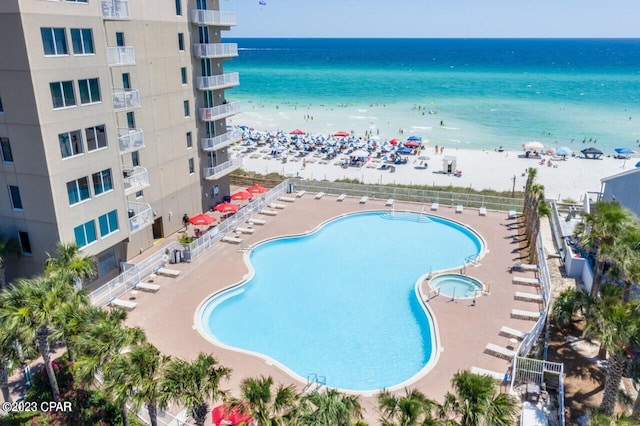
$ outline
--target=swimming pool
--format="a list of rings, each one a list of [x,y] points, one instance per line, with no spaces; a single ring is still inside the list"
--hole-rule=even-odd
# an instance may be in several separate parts
[[[430,280],[429,284],[432,289],[438,289],[440,295],[456,298],[473,298],[481,294],[483,287],[482,283],[475,279],[464,275],[456,274],[442,274],[434,277]]]
[[[368,212],[347,215],[329,221],[310,234],[269,240],[256,246],[247,257],[254,273],[245,283],[215,295],[203,303],[197,317],[200,327],[209,338],[222,345],[262,355],[304,379],[313,373],[325,377],[328,386],[355,391],[373,391],[402,384],[427,369],[436,356],[435,335],[432,319],[415,292],[417,281],[429,272],[461,266],[467,256],[483,252],[483,243],[480,237],[468,228],[446,219],[405,212]]]

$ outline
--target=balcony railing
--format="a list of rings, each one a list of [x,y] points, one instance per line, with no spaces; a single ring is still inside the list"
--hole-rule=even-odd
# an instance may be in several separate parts
[[[127,46],[119,46],[117,47],[107,47],[107,60],[109,66],[118,66],[135,65],[135,52],[133,47]]]
[[[124,170],[124,174],[123,183],[125,195],[129,195],[142,190],[150,186],[148,172],[145,168],[141,167],[135,167],[133,168]]]
[[[221,119],[227,117],[231,116],[240,112],[240,102],[237,101],[209,108],[200,108],[199,110],[200,120],[205,121],[213,121]]]
[[[236,157],[217,166],[203,169],[203,177],[208,180],[214,180],[219,179],[224,176],[236,170],[242,166],[242,157]]]
[[[193,44],[193,53],[196,57],[203,58],[221,58],[238,56],[238,49],[236,43],[220,43],[216,44]]]
[[[221,149],[241,140],[242,138],[242,130],[234,130],[218,136],[211,138],[205,138],[201,139],[201,149],[205,151],[213,151]]]
[[[132,89],[114,89],[113,96],[114,108],[117,110],[127,110],[136,108],[140,107],[140,98],[138,90]]]
[[[236,14],[231,12],[225,12],[210,10],[191,10],[191,21],[193,24],[204,25],[227,26],[236,26]]]
[[[113,20],[126,20],[130,19],[129,9],[128,4],[128,0],[101,0],[102,15],[104,19]]]
[[[132,202],[128,202],[127,205],[128,210],[127,211],[129,219],[129,225],[130,233],[132,234],[141,230],[153,224],[153,211],[150,204],[144,203]]]
[[[138,129],[133,129],[119,128],[118,133],[119,151],[121,155],[127,154],[132,152],[137,151],[145,147],[144,140],[144,134],[142,130]]]
[[[229,73],[221,74],[213,76],[209,76],[197,77],[196,82],[198,90],[214,90],[232,87],[239,85],[239,73],[235,72],[233,73]]]

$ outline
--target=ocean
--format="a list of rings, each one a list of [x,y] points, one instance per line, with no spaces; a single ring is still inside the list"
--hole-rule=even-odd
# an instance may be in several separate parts
[[[291,130],[287,126],[325,134],[340,130],[363,134],[367,131],[382,138],[400,137],[415,134],[430,140],[431,144],[472,149],[519,148],[528,141],[537,140],[548,146],[567,146],[576,151],[592,145],[611,155],[616,147],[640,149],[640,39],[294,39],[224,39],[238,44],[239,56],[225,63],[225,72],[240,72],[240,85],[227,93],[227,99],[241,101],[243,112],[232,118],[232,124],[249,124],[261,130]]]

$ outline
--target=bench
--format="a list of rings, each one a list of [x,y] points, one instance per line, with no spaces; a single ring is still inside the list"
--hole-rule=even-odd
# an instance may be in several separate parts
[[[359,202],[360,204],[364,204],[368,201],[369,197],[367,196],[362,196]]]
[[[279,200],[284,202],[288,202],[290,203],[295,202],[295,198],[291,197],[281,196],[283,197],[279,197]]]
[[[254,229],[250,228],[238,227],[234,230],[237,232],[239,232],[243,234],[252,234],[254,233]]]
[[[496,356],[500,358],[511,359],[516,355],[516,351],[490,343],[485,347],[485,352],[492,355]]]
[[[140,282],[141,283],[136,284],[134,288],[147,292],[155,293],[155,292],[159,291],[160,287],[160,286],[156,284]]]
[[[474,374],[484,376],[488,376],[493,378],[501,382],[505,381],[505,378],[509,376],[506,374],[473,366],[472,365],[470,372]]]
[[[508,337],[513,337],[519,339],[523,339],[528,333],[523,332],[519,330],[515,329],[506,326],[502,326],[500,330],[499,334]]]
[[[395,199],[391,198],[390,199],[389,198],[385,204],[385,206],[393,206],[394,202],[394,200]]]
[[[542,294],[538,294],[523,292],[516,292],[514,297],[516,300],[531,301],[538,302],[542,302],[544,301],[544,297]]]
[[[221,239],[221,241],[236,244],[242,243],[243,240],[242,239],[238,237],[234,237],[230,236],[227,235]]]
[[[462,213],[463,211],[463,205],[457,205],[456,208],[456,213]]]
[[[270,203],[268,207],[276,209],[285,209],[285,205],[276,203]]]
[[[137,303],[130,301],[123,300],[115,298],[110,301],[110,305],[114,307],[128,311],[135,309],[137,305]]]
[[[515,219],[517,216],[517,212],[514,210],[510,210],[508,213],[508,219]]]
[[[541,282],[540,279],[536,278],[517,277],[513,277],[512,280],[513,284],[527,285],[531,285],[535,286],[536,285],[540,285]]]
[[[277,212],[273,210],[264,209],[259,212],[259,213],[265,215],[272,216],[276,216],[277,214]]]
[[[262,219],[256,219],[252,218],[252,219],[247,220],[247,224],[248,223],[255,225],[262,225],[266,224],[266,221]]]
[[[296,193],[296,198],[300,198],[304,196],[303,195],[307,192],[305,190],[301,190]]]
[[[346,198],[347,195],[344,193],[340,195],[337,199],[337,201],[341,202],[342,201]]]
[[[156,274],[173,278],[175,278],[179,275],[181,271],[167,268],[159,268],[156,272]]]
[[[511,313],[511,317],[518,319],[531,320],[535,321],[539,319],[541,315],[541,312],[527,311],[523,310],[513,309]]]

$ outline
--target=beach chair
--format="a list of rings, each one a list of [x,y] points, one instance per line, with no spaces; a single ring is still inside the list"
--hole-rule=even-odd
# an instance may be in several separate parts
[[[159,268],[156,272],[157,275],[167,276],[168,277],[175,278],[179,275],[181,271],[167,268]]]
[[[276,209],[284,209],[286,206],[284,204],[274,203],[270,203],[268,207]]]
[[[393,206],[394,202],[394,200],[395,199],[391,198],[390,199],[389,198],[385,204],[385,206]]]
[[[508,213],[508,219],[515,219],[517,216],[517,212],[514,210],[510,210]]]
[[[431,211],[437,211],[439,207],[439,203],[437,202],[433,202],[435,203],[432,203],[431,207]]]
[[[283,197],[279,197],[279,200],[285,202],[291,202],[289,203],[295,202],[295,198],[291,197],[281,196]]]
[[[463,211],[463,205],[457,205],[456,209],[456,213],[462,213]]]
[[[344,193],[342,193],[337,199],[337,201],[341,202],[342,201],[346,198],[346,194]]]
[[[240,238],[227,235],[222,238],[221,241],[236,244],[242,243],[243,240]]]
[[[252,234],[254,233],[254,229],[250,228],[238,227],[234,230],[237,232],[239,232],[243,234]]]
[[[528,311],[516,309],[513,309],[511,313],[511,317],[513,318],[527,320],[531,320],[536,321],[540,318],[541,312]]]
[[[544,301],[544,297],[542,294],[538,294],[523,292],[516,292],[514,297],[516,300],[520,300],[534,302],[542,302]]]
[[[511,359],[516,355],[516,351],[508,349],[504,347],[490,343],[486,345],[485,350],[486,353],[496,356],[500,358]]]
[[[134,310],[137,305],[137,303],[120,299],[115,298],[111,300],[109,304],[114,307],[124,310],[129,311]]]
[[[301,190],[296,193],[296,198],[300,198],[303,197],[306,192],[305,190]]]
[[[484,207],[480,207],[479,211],[479,215],[481,216],[485,216],[487,215],[487,211],[486,207],[482,206]]]
[[[524,339],[524,338],[528,333],[523,332],[519,330],[515,329],[506,326],[502,326],[500,330],[499,334],[503,336],[516,338],[517,339]]]
[[[273,210],[265,209],[264,209],[259,212],[259,213],[264,215],[271,216],[276,216],[277,214],[277,212]]]
[[[360,204],[364,204],[368,201],[369,197],[367,196],[362,196],[359,202]]]
[[[247,223],[249,223],[255,225],[263,225],[267,222],[265,220],[261,219],[252,218],[248,220],[247,219]]]
[[[512,270],[523,271],[532,271],[536,272],[540,269],[539,266],[540,265],[515,263],[512,267]]]
[[[318,200],[322,198],[325,194],[324,192],[318,192],[315,197],[316,200]]]
[[[160,286],[156,284],[141,282],[137,284],[136,283],[135,288],[142,291],[154,293],[160,290]]]
[[[485,369],[473,366],[472,366],[470,371],[471,373],[483,376],[488,376],[493,378],[501,382],[505,381],[505,378],[508,378],[508,374]]]
[[[540,285],[541,282],[539,278],[535,278],[517,277],[513,277],[512,280],[513,284],[527,285],[531,285],[535,286],[536,285]]]

